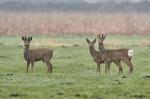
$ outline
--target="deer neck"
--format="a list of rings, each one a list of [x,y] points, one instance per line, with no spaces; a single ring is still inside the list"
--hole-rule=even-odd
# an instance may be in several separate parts
[[[24,49],[24,56],[25,60],[29,60],[30,56],[29,46],[26,46]]]
[[[100,52],[105,52],[106,50],[103,44],[98,46],[100,47],[99,48]]]
[[[94,47],[95,46],[89,46],[90,50],[90,53],[92,57],[95,57],[96,51]]]

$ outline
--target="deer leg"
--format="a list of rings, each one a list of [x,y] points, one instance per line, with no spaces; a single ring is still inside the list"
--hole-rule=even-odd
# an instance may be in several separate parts
[[[48,72],[52,73],[52,65],[50,61],[50,57],[46,56],[44,58],[45,63],[46,62],[48,70],[47,72],[50,73]]]
[[[108,73],[110,73],[110,64],[113,62],[111,61],[107,63],[109,64],[107,66],[108,70]]]
[[[33,72],[34,66],[34,62],[31,62],[31,67],[32,65],[31,70],[32,68],[32,74]]]
[[[106,63],[105,70],[105,74],[107,74],[107,65]]]
[[[50,73],[52,73],[52,69],[53,67],[50,61]]]
[[[98,73],[98,65],[97,68],[96,72]]]
[[[52,73],[52,64],[50,62],[46,62],[48,69],[47,73]]]
[[[30,61],[27,61],[27,72],[28,74],[28,70],[30,63]]]
[[[123,71],[122,70],[122,66],[120,61],[116,61],[118,62],[113,62],[118,66],[119,70],[119,75],[121,72],[121,75]]]
[[[108,73],[110,73],[110,65],[106,68],[108,69]]]
[[[107,62],[105,66],[105,75],[107,72],[107,68],[111,67],[110,66],[110,62]]]
[[[100,69],[100,65],[101,64],[97,63],[97,72],[101,72]]]
[[[96,70],[97,74],[99,70],[98,69],[98,62],[97,65],[97,72]]]
[[[129,67],[129,73],[130,75],[133,71],[133,66],[131,62],[132,61],[127,60],[125,61],[124,61]]]
[[[110,64],[111,64],[110,62],[107,66],[109,67],[107,67],[108,69],[108,73],[110,73]]]
[[[50,71],[50,62],[46,62],[48,70],[47,73],[51,72]]]

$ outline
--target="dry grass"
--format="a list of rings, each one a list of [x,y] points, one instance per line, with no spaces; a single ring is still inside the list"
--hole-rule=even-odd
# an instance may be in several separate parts
[[[52,39],[43,40],[45,39],[41,40],[32,44],[35,46],[72,46],[72,44],[65,43],[57,42],[59,41]]]
[[[144,40],[142,43],[142,45],[150,46],[150,40]]]
[[[84,13],[53,13],[19,13],[15,12],[11,13],[11,12],[8,13],[4,12],[0,12],[0,34],[22,34],[27,33],[46,34],[56,34],[54,33],[61,34],[89,34],[102,33],[123,34],[150,34],[150,14],[143,13],[139,14],[133,13],[133,14],[113,13],[115,14],[105,13],[86,14]]]

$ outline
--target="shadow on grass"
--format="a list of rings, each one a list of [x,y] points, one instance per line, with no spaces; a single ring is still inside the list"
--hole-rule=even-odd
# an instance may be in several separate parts
[[[27,94],[22,94],[16,93],[12,93],[8,96],[12,97],[16,97],[23,96],[27,96]]]

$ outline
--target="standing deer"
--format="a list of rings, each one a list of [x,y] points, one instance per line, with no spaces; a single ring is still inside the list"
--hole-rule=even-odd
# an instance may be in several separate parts
[[[32,40],[32,37],[28,36],[30,37],[22,36],[22,40],[24,41],[24,58],[27,62],[27,72],[28,74],[28,69],[31,62],[32,70],[33,73],[34,63],[34,62],[38,61],[42,61],[41,60],[47,64],[48,70],[48,74],[49,72],[52,73],[52,65],[50,61],[53,55],[53,50],[44,48],[34,49],[29,49],[31,40]]]
[[[104,63],[104,61],[101,61],[101,54],[98,50],[97,52],[94,46],[95,42],[96,44],[96,39],[95,39],[91,42],[88,38],[86,39],[89,46],[90,53],[93,59],[97,64],[97,72],[101,72],[100,69],[100,64]]]
[[[110,64],[113,62],[117,65],[119,69],[119,73],[122,73],[122,68],[121,61],[122,61],[128,65],[129,69],[129,73],[132,73],[133,69],[133,66],[131,62],[131,59],[133,55],[133,50],[131,49],[116,49],[112,50],[108,49],[105,49],[103,42],[105,40],[106,36],[106,35],[103,34],[101,35],[96,36],[98,37],[98,41],[99,49],[102,55],[102,61],[104,61],[106,65],[105,69],[105,73],[107,73],[107,68],[109,73],[110,71]]]

